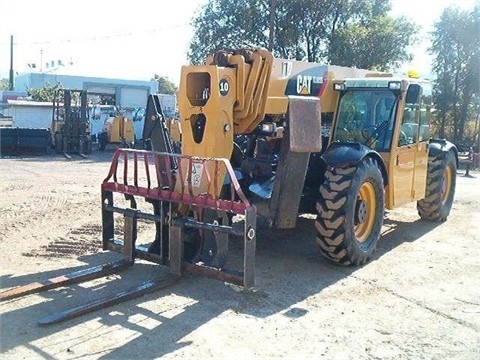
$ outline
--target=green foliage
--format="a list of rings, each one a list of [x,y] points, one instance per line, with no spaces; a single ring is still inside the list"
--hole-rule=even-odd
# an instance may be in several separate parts
[[[397,68],[403,63],[412,59],[411,55],[407,52],[407,44],[414,44],[414,38],[417,28],[409,22],[403,17],[395,19],[382,14],[365,20],[364,22],[355,22],[337,30],[335,34],[331,36],[331,40],[329,46],[328,58],[330,63],[342,66],[355,66],[359,68],[369,69],[373,69],[381,71],[386,71]]]
[[[155,74],[152,80],[158,82],[158,93],[163,94],[176,94],[178,90],[177,86],[166,77],[162,77],[157,74]]]
[[[241,0],[237,1],[223,0],[209,0],[202,8],[198,16],[192,20],[192,25],[195,30],[194,36],[191,42],[188,57],[193,64],[201,64],[207,55],[222,49],[237,48],[244,44],[248,44],[251,46],[267,47],[268,43],[268,11],[268,1],[263,0]]]
[[[48,82],[46,82],[44,86],[40,88],[28,88],[27,91],[29,97],[32,101],[47,102],[53,102],[55,95],[55,91],[63,88],[62,84],[58,83],[57,84],[53,86]]]
[[[433,69],[436,75],[434,99],[436,110],[435,120],[439,136],[449,138],[456,143],[462,143],[465,139],[465,130],[467,122],[474,121],[479,106],[478,101],[480,93],[480,78],[479,74],[480,62],[480,6],[478,1],[472,10],[461,10],[457,7],[451,7],[444,10],[439,19],[435,24],[432,45],[429,51],[434,56]]]
[[[270,30],[270,12],[274,10],[273,27],[273,52],[276,57],[301,60],[305,59],[311,62],[328,62],[332,64],[382,70],[397,66],[402,62],[411,58],[406,48],[415,42],[416,26],[404,18],[393,18],[386,13],[391,9],[390,0],[325,0],[321,1],[301,0],[244,0],[238,1],[210,0],[201,9],[198,15],[193,19],[192,24],[196,30],[190,45],[188,56],[193,65],[201,63],[207,55],[222,49],[257,46],[268,49]]]
[[[0,81],[0,90],[8,90],[9,88],[9,79],[5,78],[1,78]]]

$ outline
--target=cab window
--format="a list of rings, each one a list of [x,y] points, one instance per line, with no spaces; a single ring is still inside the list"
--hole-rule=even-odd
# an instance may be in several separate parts
[[[420,111],[420,91],[421,87],[417,84],[411,84],[408,89],[406,95],[405,106],[403,114],[398,143],[398,146],[403,146],[412,144],[418,141],[418,134]]]
[[[432,89],[430,84],[422,86],[422,92],[420,102],[420,106],[419,129],[419,142],[424,141],[428,141],[430,137],[430,131],[429,131],[431,111],[432,97]]]

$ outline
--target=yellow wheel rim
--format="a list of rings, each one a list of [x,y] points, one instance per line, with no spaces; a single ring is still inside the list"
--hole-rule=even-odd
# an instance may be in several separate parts
[[[375,190],[372,184],[368,182],[364,182],[361,186],[358,193],[357,200],[355,222],[355,235],[358,242],[363,243],[369,238],[374,224],[376,211],[376,203]]]
[[[452,171],[450,166],[446,166],[444,173],[444,179],[442,187],[441,200],[442,198],[442,203],[444,206],[449,197],[451,189],[452,179]]]

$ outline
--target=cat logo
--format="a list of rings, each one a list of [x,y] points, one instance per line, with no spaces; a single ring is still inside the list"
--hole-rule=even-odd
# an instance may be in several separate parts
[[[311,93],[312,76],[304,75],[299,75],[297,78],[297,94],[306,95],[310,95]]]

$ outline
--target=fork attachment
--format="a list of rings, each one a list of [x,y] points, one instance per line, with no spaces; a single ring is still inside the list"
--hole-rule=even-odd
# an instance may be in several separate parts
[[[114,262],[105,264],[77,271],[45,280],[24,285],[0,292],[0,301],[5,301],[25,296],[31,294],[49,290],[64,286],[87,281],[106,276],[121,271],[132,265],[124,260]]]
[[[248,289],[254,285],[255,270],[256,220],[256,207],[250,204],[241,189],[230,162],[225,159],[195,157],[177,154],[128,149],[118,149],[114,154],[109,173],[101,186],[102,200],[103,249],[122,253],[127,261],[132,263],[138,258],[168,266],[171,273],[180,276],[182,272],[194,273],[232,283]],[[136,245],[139,236],[138,221],[155,223],[155,238],[148,248]],[[236,268],[228,268],[236,262],[229,258],[228,249],[229,235],[243,237],[243,258],[235,264]],[[124,239],[115,239],[115,214],[123,214],[124,222],[123,229]],[[151,211],[137,208],[138,199],[142,199],[153,207]],[[244,221],[234,222],[232,220],[236,215]]]
[[[123,259],[113,263],[98,266],[0,292],[0,302],[59,287],[90,280],[123,270],[133,265],[136,258],[168,266],[169,273],[125,290],[113,296],[95,300],[89,303],[45,316],[38,320],[39,325],[53,324],[144,295],[170,285],[177,281],[183,272],[196,274],[231,283],[248,289],[254,285],[255,270],[256,220],[256,207],[250,204],[244,195],[228,160],[191,157],[174,154],[125,149],[117,149],[114,155],[109,173],[101,186],[102,210],[102,235],[103,249],[123,254]],[[243,236],[243,258],[236,262],[241,269],[228,268],[230,261],[227,256],[229,235]],[[136,244],[139,236],[138,221],[155,223],[155,238],[148,248]],[[115,214],[123,215],[123,239],[115,239]],[[138,206],[138,198],[153,206],[153,211],[148,211]],[[233,223],[232,218],[237,215],[243,216],[243,221]],[[113,201],[120,196],[120,205]]]

